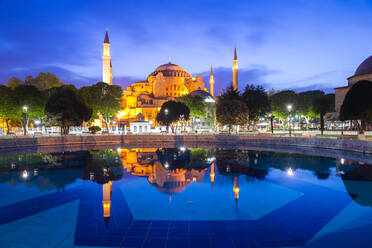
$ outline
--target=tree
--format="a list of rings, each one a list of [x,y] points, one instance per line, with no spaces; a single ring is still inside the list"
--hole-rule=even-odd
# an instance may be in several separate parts
[[[114,85],[110,85],[103,82],[99,82],[94,85],[86,87],[82,87],[79,91],[79,93],[85,101],[90,108],[92,109],[93,113],[92,117],[96,117],[101,115],[106,125],[107,130],[109,133],[109,126],[112,120],[116,114],[121,108],[122,89],[121,86]]]
[[[188,107],[190,111],[190,116],[192,119],[192,125],[194,125],[194,119],[197,118],[204,118],[206,117],[207,109],[207,104],[205,103],[203,98],[197,95],[185,95],[187,96],[180,97],[176,99],[177,102],[181,102],[182,103]]]
[[[248,123],[249,117],[249,113],[247,105],[244,102],[236,100],[219,100],[217,103],[217,108],[216,112],[217,116],[217,121],[223,125],[228,125],[229,127],[229,134],[231,133],[231,129],[233,125],[245,125],[247,121]]]
[[[0,85],[0,118],[4,119],[6,123],[7,127],[7,134],[9,134],[9,122],[13,119],[17,119],[16,113],[17,103],[12,90],[6,86]]]
[[[263,117],[264,116],[269,112],[270,112],[270,102],[267,94],[265,90],[262,86],[246,85],[246,86],[243,93],[242,94],[241,98],[246,104],[249,110],[249,119],[252,121],[256,121],[259,117]]]
[[[359,129],[360,133],[364,133],[366,126],[367,122],[372,121],[372,82],[366,80],[362,80],[353,85],[346,95],[340,111],[340,118],[342,121],[349,120],[360,120],[361,124]]]
[[[187,121],[189,120],[190,112],[189,108],[184,104],[180,102],[171,101],[167,101],[162,105],[161,109],[156,118],[156,121],[162,125],[164,125],[168,128],[172,124],[179,121]]]
[[[38,120],[38,119],[42,120],[45,116],[44,111],[47,100],[47,96],[46,92],[42,91],[35,87],[30,85],[22,85],[17,87],[13,90],[14,98],[16,102],[14,111],[16,120],[17,119],[21,121],[24,107],[27,107],[26,119],[24,121],[23,126],[26,128],[28,125],[30,120]]]
[[[40,90],[44,90],[49,89],[55,87],[59,87],[64,85],[64,84],[55,74],[47,72],[39,72],[37,77],[33,78],[32,76],[26,76],[26,78],[24,84],[27,85],[31,85],[36,87]]]
[[[317,116],[313,109],[313,104],[315,100],[316,99],[321,97],[325,95],[323,91],[319,90],[314,90],[312,91],[308,91],[302,92],[297,94],[296,105],[296,111],[298,115],[303,116],[303,117],[308,125],[310,121],[310,119],[316,118]]]
[[[228,100],[241,100],[241,96],[239,91],[235,89],[234,89],[232,85],[229,85],[224,91],[223,89],[223,93],[219,98],[219,100],[223,100],[221,101]]]
[[[320,115],[320,121],[321,135],[323,135],[324,127],[324,117],[326,113],[331,111],[333,110],[332,105],[332,104],[334,101],[334,97],[331,96],[334,94],[329,94],[327,95],[319,96],[314,100],[312,109],[315,113]]]
[[[80,126],[84,121],[88,121],[92,114],[92,110],[86,105],[81,97],[74,91],[69,88],[59,87],[55,92],[50,98],[47,103],[45,109],[45,113],[47,116],[50,124],[60,126],[61,130],[61,135],[68,135],[70,126]]]
[[[14,89],[14,88],[19,86],[23,84],[23,81],[20,79],[16,77],[11,77],[11,79],[10,77],[6,83],[6,86],[12,89]]]
[[[286,90],[284,91],[280,91],[274,94],[270,97],[271,110],[273,115],[277,118],[281,120],[285,120],[288,116],[288,111],[287,107],[290,103],[294,108],[296,108],[297,98],[297,96],[295,92],[291,90]],[[296,111],[292,110],[292,114]]]

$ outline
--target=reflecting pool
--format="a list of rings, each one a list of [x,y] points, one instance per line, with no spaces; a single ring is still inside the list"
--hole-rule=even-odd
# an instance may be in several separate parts
[[[372,247],[372,166],[367,159],[353,160],[343,157],[324,157],[288,152],[276,152],[257,149],[210,149],[202,148],[119,148],[96,151],[84,151],[0,156],[0,247],[208,247]]]

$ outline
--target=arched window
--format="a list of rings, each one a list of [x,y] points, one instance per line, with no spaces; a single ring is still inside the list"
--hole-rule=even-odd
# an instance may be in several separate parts
[[[166,93],[168,96],[172,96],[177,97],[185,95],[189,93],[187,87],[183,85],[178,83],[172,83],[166,86]]]

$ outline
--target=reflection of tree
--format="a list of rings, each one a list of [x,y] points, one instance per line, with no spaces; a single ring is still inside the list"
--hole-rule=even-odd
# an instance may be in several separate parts
[[[258,168],[255,161],[256,157],[256,153],[249,151],[246,152],[230,150],[216,150],[216,163],[220,174],[230,175],[235,175],[244,174],[248,176],[246,181],[251,182],[255,179],[264,179],[268,172],[268,168],[262,167],[264,168]]]
[[[343,175],[341,177],[345,186],[345,188],[352,199],[357,203],[362,206],[367,206],[372,207],[372,194],[371,196],[372,188],[372,168],[368,165],[361,165],[357,166],[353,166],[353,169],[348,171]]]
[[[207,157],[208,153],[206,149],[202,148],[189,149],[167,148],[159,149],[156,152],[159,162],[167,169],[185,168],[186,169],[188,168],[201,169],[209,167],[213,161],[208,161]]]
[[[21,172],[16,172],[0,173],[0,183],[4,183],[7,182],[11,185],[25,184],[28,187],[37,186],[41,191],[46,190],[51,190],[55,188],[57,191],[64,190],[68,184],[70,184],[74,182],[78,179],[82,177],[83,171],[80,167],[76,169],[58,170],[43,170],[39,171],[37,176],[33,174],[33,171],[30,171],[30,176],[27,178],[22,178]]]
[[[110,181],[120,180],[123,176],[124,169],[121,162],[120,158],[116,152],[111,149],[108,150],[98,151],[91,151],[90,154],[91,156],[89,160],[88,159],[86,165],[84,168],[84,172],[83,179],[87,180],[91,180],[96,182],[100,184],[104,184]]]
[[[102,184],[112,180],[120,179],[123,175],[123,170],[118,155],[111,150],[95,152],[82,151],[76,152],[51,153],[41,154],[31,154],[16,156],[8,156],[0,157],[0,183],[8,183],[12,185],[24,184],[29,187],[35,185],[41,190],[51,190],[55,188],[59,191],[64,189],[70,184],[81,178],[86,179],[90,179],[90,173],[95,173],[95,181]],[[27,177],[23,177],[22,173],[27,170]]]
[[[255,178],[259,178],[263,179],[269,169],[273,168],[285,171],[289,168],[293,170],[300,169],[311,171],[316,175],[318,179],[327,179],[330,174],[330,167],[334,167],[333,159],[324,158],[322,157],[310,156],[298,154],[263,151],[246,151],[224,150],[218,149],[216,152],[216,159],[217,165],[221,168],[221,172],[232,173],[231,169],[235,169],[235,173],[239,173],[240,169],[244,174],[249,173]],[[248,168],[239,168],[241,167],[248,167],[252,170],[244,172]],[[266,173],[261,172],[265,169]]]

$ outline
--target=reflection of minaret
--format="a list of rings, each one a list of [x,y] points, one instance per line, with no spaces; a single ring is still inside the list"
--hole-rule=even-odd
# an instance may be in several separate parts
[[[102,63],[103,68],[102,75],[102,82],[112,85],[112,68],[110,50],[110,45],[107,28],[106,31],[103,48]]]
[[[238,206],[239,192],[240,191],[238,178],[236,175],[234,178],[234,187],[233,187],[235,202],[235,207],[237,210]]]
[[[233,74],[233,88],[234,90],[238,90],[238,64],[236,48],[234,49],[234,53],[233,68],[232,67]]]
[[[105,220],[106,224],[107,227],[109,222],[110,216],[111,201],[112,187],[112,181],[107,182],[109,183],[103,184],[103,199],[102,203],[103,207],[103,216]]]
[[[215,162],[213,162],[211,166],[210,177],[212,189],[213,192],[213,188],[215,176],[214,168]]]
[[[211,64],[210,80],[209,82],[210,86],[210,93],[213,98],[214,96],[214,80],[212,66]]]

